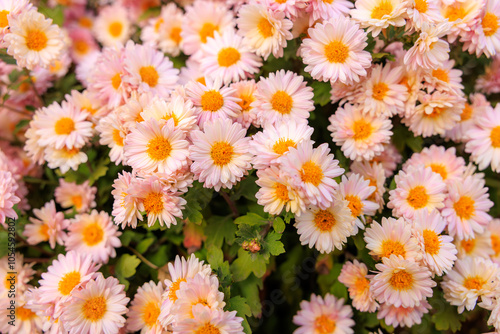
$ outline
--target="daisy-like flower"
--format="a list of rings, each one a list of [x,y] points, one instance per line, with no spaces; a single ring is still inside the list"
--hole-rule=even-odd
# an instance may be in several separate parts
[[[392,124],[390,120],[384,116],[370,114],[365,114],[359,106],[353,106],[350,104],[346,104],[341,108],[337,109],[335,113],[329,118],[330,124],[327,128],[331,133],[333,140],[341,149],[346,157],[352,160],[370,160],[375,156],[379,155],[384,149],[383,144],[389,143],[392,133]]]
[[[469,139],[464,150],[468,153],[471,153],[471,159],[478,164],[479,170],[483,170],[490,165],[492,170],[497,173],[500,172],[500,106],[496,106],[495,109],[491,108],[487,108],[484,112],[475,119],[476,123],[466,134]]]
[[[10,290],[14,290],[18,296],[26,291],[32,286],[28,284],[36,272],[32,268],[35,263],[29,263],[31,264],[24,263],[24,259],[22,253],[16,253],[11,256],[11,259],[6,255],[0,258],[0,283],[0,299],[9,299],[7,294],[11,293]],[[14,264],[12,264],[12,258],[16,258]]]
[[[311,74],[314,79],[322,81],[329,81],[333,83],[338,81],[344,84],[349,84],[353,82],[359,82],[360,78],[367,75],[366,69],[370,67],[372,58],[370,53],[363,50],[367,45],[367,34],[353,21],[346,17],[340,16],[318,24],[308,30],[309,38],[304,39],[301,48],[301,55],[306,66],[305,71]]]
[[[405,307],[407,308],[401,306],[397,307],[386,303],[382,303],[377,313],[377,318],[384,321],[388,326],[392,326],[396,327],[400,326],[403,327],[405,326],[409,328],[413,326],[421,323],[423,315],[429,312],[432,307],[426,300],[422,300],[419,305],[415,305],[414,307]]]
[[[403,257],[392,254],[391,256],[382,258],[383,262],[375,265],[378,271],[371,281],[371,287],[375,297],[380,303],[385,303],[399,307],[412,307],[420,305],[427,297],[431,297],[433,293],[432,288],[437,285],[431,278],[431,272],[425,267],[421,267],[412,259],[404,259]]]
[[[111,193],[114,197],[112,216],[113,216],[115,224],[120,225],[120,223],[123,230],[127,225],[136,228],[138,218],[141,222],[143,218],[137,207],[138,203],[136,198],[130,195],[131,185],[134,178],[133,174],[123,171],[113,183],[113,189]]]
[[[338,299],[332,295],[327,293],[324,298],[313,294],[311,296],[311,301],[302,301],[300,304],[300,309],[293,319],[293,323],[300,327],[294,331],[294,334],[310,334],[333,333],[339,333],[350,334],[354,333],[352,327],[356,324],[352,318],[353,314],[351,307],[344,304],[344,298]]]
[[[83,59],[99,49],[98,45],[94,38],[92,34],[88,29],[82,28],[74,28],[69,31],[68,35],[71,40],[71,49],[70,51],[71,57],[76,63],[80,63]]]
[[[15,210],[13,209],[14,205],[18,204],[21,200],[15,193],[18,188],[18,186],[11,172],[3,170],[0,170],[0,225],[4,226],[7,230],[6,218],[18,219],[18,216]]]
[[[404,57],[404,64],[408,66],[411,69],[416,70],[420,68],[425,69],[433,69],[437,68],[449,59],[449,53],[450,49],[448,43],[440,38],[449,33],[450,29],[449,23],[445,21],[438,24],[432,24],[426,22],[422,23],[421,31],[419,37],[413,46],[407,52]]]
[[[251,125],[258,126],[257,116],[251,102],[255,101],[255,93],[257,86],[254,80],[241,81],[231,84],[229,88],[234,88],[236,91],[234,95],[242,101],[236,103],[240,104],[241,110],[235,118],[236,122],[240,123],[244,128],[248,129]]]
[[[492,260],[499,264],[500,266],[500,219],[493,219],[489,224],[487,228],[490,233],[491,245],[493,250],[493,254],[491,256]]]
[[[5,0],[0,2],[0,39],[3,43],[3,38],[5,33],[8,33],[9,29],[9,19],[12,20],[12,18],[17,16],[21,13],[28,11],[32,8],[32,4],[27,0]]]
[[[406,9],[408,18],[411,25],[415,30],[420,30],[424,22],[434,24],[436,24],[443,21],[444,19],[441,14],[439,7],[440,3],[436,0],[406,0]]]
[[[382,258],[389,258],[393,255],[400,256],[405,259],[415,261],[420,258],[420,250],[415,240],[412,235],[409,223],[402,218],[397,219],[383,217],[380,224],[374,221],[366,230],[364,234],[364,239],[367,244],[366,247],[370,250],[370,254]]]
[[[147,108],[156,100],[154,96],[151,92],[140,94],[136,92],[132,92],[131,96],[126,101],[123,105],[118,108],[116,112],[120,118],[124,125],[127,134],[133,129],[140,123],[144,121],[143,117],[141,115],[143,111]],[[174,123],[175,126],[175,120]]]
[[[310,139],[314,129],[305,123],[292,120],[288,122],[281,122],[274,125],[270,125],[265,127],[262,132],[259,132],[254,135],[250,144],[250,152],[255,155],[252,163],[255,169],[264,169],[272,165],[278,165],[280,157],[288,153],[290,147],[296,147],[299,142],[306,141],[310,141]]]
[[[37,334],[42,333],[42,318],[30,309],[26,302],[26,295],[21,295],[16,290],[16,297],[4,298],[0,299],[0,317],[7,320],[0,322],[0,332],[7,334],[21,334],[28,333]],[[15,301],[15,311],[8,308],[12,307]],[[11,320],[11,316],[15,316],[15,321]]]
[[[127,314],[127,330],[132,332],[141,331],[141,334],[151,333],[160,334],[164,332],[161,323],[160,325],[159,316],[161,311],[162,297],[164,289],[162,282],[156,284],[152,281],[150,281],[138,288],[130,307],[129,311]]]
[[[68,328],[70,334],[79,334],[102,333],[108,334],[117,333],[125,324],[125,318],[122,316],[128,311],[126,306],[130,299],[126,295],[124,291],[125,286],[119,283],[118,279],[111,277],[105,278],[100,273],[95,280],[90,280],[82,290],[75,291],[73,294],[72,302],[66,305],[62,318],[66,328]]]
[[[371,163],[366,161],[354,161],[350,167],[350,173],[346,174],[349,176],[353,173],[359,174],[365,179],[370,181],[369,185],[374,187],[377,189],[367,199],[374,202],[378,204],[381,209],[384,205],[384,201],[383,196],[386,190],[384,186],[386,178],[384,166],[380,163],[376,162]]]
[[[64,214],[61,212],[57,212],[55,206],[55,202],[52,200],[46,203],[41,209],[34,209],[33,212],[38,219],[30,217],[31,224],[26,224],[23,232],[23,236],[27,237],[27,242],[31,245],[35,245],[41,242],[48,241],[53,250],[57,244],[62,245],[67,236],[64,231],[69,225],[69,220],[64,219]]]
[[[325,209],[322,209],[316,206],[311,206],[302,213],[300,217],[295,217],[296,221],[294,225],[297,228],[300,239],[302,245],[307,245],[311,248],[314,247],[322,253],[330,253],[336,249],[341,250],[348,237],[352,235],[355,229],[355,225],[354,220],[348,207],[348,202],[340,198],[336,198],[333,204]]]
[[[162,7],[160,17],[155,24],[154,29],[158,29],[158,37],[157,44],[160,50],[175,57],[179,55],[181,50],[182,36],[181,38],[182,24],[184,17],[182,10],[179,9],[175,3],[169,3]]]
[[[418,166],[420,167],[409,167],[407,171],[400,171],[395,177],[396,188],[390,191],[390,200],[387,206],[393,210],[393,215],[397,217],[404,217],[408,219],[412,219],[415,212],[420,209],[425,209],[429,211],[443,208],[446,195],[446,185],[439,174],[433,172],[430,167]]]
[[[291,71],[281,70],[275,73],[270,73],[268,78],[262,79],[257,83],[257,89],[255,93],[255,100],[252,104],[254,111],[257,115],[257,121],[265,127],[280,122],[286,122],[293,120],[300,122],[305,122],[309,116],[309,112],[314,110],[313,95],[312,88],[307,86],[303,77],[298,75]]]
[[[456,142],[468,142],[467,134],[469,130],[473,128],[476,123],[476,116],[483,114],[485,110],[491,107],[490,103],[483,94],[479,93],[474,93],[469,96],[470,103],[465,102],[464,108],[460,116],[460,121],[450,130],[446,132],[446,137]]]
[[[476,24],[480,19],[482,10],[486,1],[465,0],[461,1],[443,1],[441,8],[441,12],[444,18],[450,22],[450,31],[448,34],[448,41],[451,43],[455,41],[458,36],[462,36],[468,33],[472,29],[476,28]]]
[[[204,187],[209,188],[213,188],[218,192],[221,187],[231,189],[251,168],[251,163],[252,155],[249,151],[249,137],[245,137],[246,131],[239,123],[234,123],[228,119],[219,119],[212,122],[206,122],[203,132],[198,130],[191,133],[191,139],[193,144],[190,148],[190,157],[193,162],[191,166],[191,170],[195,175],[195,179],[204,183]]]
[[[446,222],[437,210],[429,212],[425,210],[420,210],[415,213],[412,226],[412,234],[417,241],[422,253],[422,263],[429,268],[432,273],[439,276],[451,269],[456,259],[457,250],[453,243],[453,238],[447,235],[442,234],[446,226]]]
[[[118,165],[124,161],[124,140],[127,134],[126,130],[123,123],[119,118],[118,113],[112,113],[101,119],[95,129],[99,132],[100,138],[99,143],[102,145],[107,145],[110,149],[109,155],[111,161]]]
[[[473,176],[469,176],[462,179],[457,180],[449,184],[448,189],[448,195],[444,203],[444,207],[441,214],[447,219],[448,225],[448,231],[451,236],[456,236],[459,240],[473,238],[476,233],[483,233],[486,226],[492,218],[487,212],[495,204],[489,198],[488,190],[483,179]]]
[[[457,257],[461,259],[465,257],[479,257],[489,259],[494,253],[492,246],[492,241],[490,232],[487,230],[483,233],[476,233],[473,238],[466,240],[465,239],[461,240],[457,238],[455,240],[455,245],[458,251]]]
[[[323,209],[330,207],[333,200],[334,193],[337,183],[334,178],[344,174],[344,169],[338,166],[338,160],[335,160],[333,154],[331,154],[327,144],[325,143],[314,149],[311,141],[303,141],[298,143],[296,148],[289,146],[289,152],[280,159],[280,168],[291,176],[294,185],[304,193],[306,204],[310,204],[318,206]]]
[[[489,318],[487,324],[491,326],[494,326],[497,332],[499,332],[500,330],[500,302],[497,298],[495,302],[492,306],[491,309],[491,313]]]
[[[204,75],[213,79],[220,78],[226,84],[248,78],[259,71],[262,64],[260,57],[251,52],[249,47],[243,43],[243,38],[235,34],[234,30],[229,30],[220,34],[216,31],[213,38],[208,38],[206,43],[201,46],[202,57],[200,63],[200,68]]]
[[[242,324],[243,319],[236,316],[236,311],[229,312],[218,309],[211,309],[206,306],[198,304],[193,307],[193,318],[189,318],[176,324],[173,329],[175,333],[181,334],[202,333],[244,334]]]
[[[425,86],[429,92],[431,92],[436,89],[436,90],[449,92],[454,93],[459,95],[462,93],[463,85],[461,84],[462,78],[462,71],[458,69],[453,69],[455,62],[454,60],[447,60],[435,69],[427,70],[424,74]]]
[[[362,28],[368,28],[366,32],[371,32],[375,38],[382,30],[390,26],[400,27],[405,25],[406,7],[404,1],[400,0],[356,0],[355,5],[355,9],[351,10],[350,14],[354,20],[360,22]]]
[[[96,206],[95,197],[97,191],[97,187],[91,187],[88,180],[83,183],[79,185],[74,182],[66,182],[62,177],[59,181],[59,186],[55,190],[55,198],[56,202],[64,208],[69,208],[74,207],[78,213],[88,212],[92,208]]]
[[[380,155],[374,157],[371,161],[371,163],[380,163],[383,167],[385,171],[385,177],[391,177],[399,164],[400,164],[402,160],[402,156],[397,149],[392,143],[388,143],[383,145],[384,149]]]
[[[86,154],[79,149],[75,148],[71,149],[64,147],[61,149],[56,149],[50,146],[45,148],[45,152],[44,158],[47,162],[49,168],[54,169],[59,168],[62,174],[66,173],[70,169],[77,171],[80,164],[87,162],[88,158]]]
[[[127,41],[132,33],[131,21],[130,20],[126,8],[118,4],[111,6],[107,6],[101,9],[93,25],[93,31],[97,40],[104,46],[106,47],[122,45]]]
[[[236,21],[238,26],[238,33],[244,37],[244,41],[258,56],[262,56],[266,60],[272,52],[274,57],[279,58],[283,56],[283,50],[287,45],[287,40],[291,40],[293,37],[290,31],[293,25],[292,21],[286,18],[284,12],[280,11],[274,11],[265,4],[252,2],[241,7],[238,12],[238,17]]]
[[[471,54],[475,53],[477,57],[484,53],[489,58],[495,56],[500,50],[500,34],[498,28],[499,28],[500,8],[499,4],[495,1],[485,1],[485,6],[480,17],[482,18],[472,27],[471,31],[464,34],[459,40],[464,43],[463,48],[464,52],[466,50]]]
[[[7,45],[7,53],[15,58],[19,66],[34,69],[37,65],[47,69],[52,63],[52,62],[60,57],[65,47],[67,41],[59,26],[52,24],[52,20],[47,18],[42,14],[35,10],[26,10],[19,13],[19,15],[12,17],[9,21],[9,32],[4,36],[4,40]]]
[[[470,311],[475,308],[478,298],[481,298],[481,303],[486,306],[491,306],[493,302],[493,298],[498,295],[498,288],[500,284],[500,269],[497,264],[493,263],[491,260],[478,257],[467,257],[456,261],[453,269],[446,274],[441,285],[444,292],[444,297],[450,304],[458,307],[458,312],[461,313],[466,309]]]
[[[376,302],[370,289],[370,282],[368,278],[368,270],[365,264],[354,260],[354,262],[347,261],[343,266],[339,276],[338,277],[338,281],[345,285],[348,288],[349,296],[352,300],[353,307],[362,312],[375,312],[379,306],[377,302]]]
[[[347,0],[340,0],[331,2],[319,0],[311,0],[306,8],[306,12],[310,13],[309,23],[312,27],[316,21],[321,20],[329,20],[330,18],[342,16],[347,16],[350,11],[354,7],[353,3]]]

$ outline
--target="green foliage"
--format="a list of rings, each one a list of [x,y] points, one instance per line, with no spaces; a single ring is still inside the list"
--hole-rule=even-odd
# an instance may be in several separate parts
[[[126,279],[131,277],[136,274],[137,266],[142,262],[135,255],[123,254],[119,259],[115,267],[116,278],[117,277],[121,283],[125,285],[127,290],[130,282]]]

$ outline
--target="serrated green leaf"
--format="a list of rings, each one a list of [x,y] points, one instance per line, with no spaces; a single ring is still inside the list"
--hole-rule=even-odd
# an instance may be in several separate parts
[[[284,246],[282,242],[280,240],[282,235],[278,233],[272,231],[267,234],[267,235],[265,239],[265,245],[264,243],[265,248],[271,255],[276,256],[281,254],[285,252]]]
[[[331,96],[330,92],[332,88],[330,84],[328,83],[317,81],[315,81],[310,85],[313,89],[314,96],[313,99],[315,104],[319,104],[320,106],[324,106],[330,103],[331,103]]]
[[[232,244],[235,238],[236,226],[233,222],[231,216],[227,216],[223,217],[219,216],[212,216],[207,222],[207,226],[205,230],[205,233],[207,237],[206,241],[206,245],[213,245],[216,247],[221,248],[225,240],[226,244]]]
[[[148,237],[150,238],[146,238],[139,242],[140,243],[136,246],[136,250],[140,253],[145,253],[148,249],[156,240],[156,238],[154,237]]]
[[[246,301],[246,299],[240,296],[235,296],[228,301],[227,305],[227,309],[230,311],[237,311],[237,315],[243,318],[244,320],[242,324],[244,328],[244,332],[248,334],[251,334],[252,332],[246,318],[247,316],[251,316],[251,310]]]
[[[456,307],[452,306],[445,302],[441,299],[439,300],[435,300],[431,305],[435,303],[439,303],[440,307],[436,313],[432,315],[431,319],[435,326],[437,330],[444,331],[451,330],[453,333],[461,329],[461,321],[464,321],[463,316],[459,315]]]
[[[278,233],[283,233],[286,227],[285,223],[281,217],[276,217],[274,221],[273,222],[273,229]]]
[[[43,14],[47,18],[52,19],[54,24],[56,24],[60,26],[62,26],[64,22],[64,19],[63,6],[59,5],[56,6],[51,8],[52,7],[44,6],[40,6],[38,9],[39,12]]]
[[[208,262],[214,270],[218,269],[219,267],[223,262],[223,253],[221,249],[212,245],[210,245],[207,249],[207,260]]]
[[[17,64],[17,61],[11,56],[3,52],[0,52],[0,60],[6,63],[7,64],[12,64],[10,65]]]
[[[251,225],[249,226],[258,225],[263,225],[268,223],[267,219],[255,213],[250,212],[243,216],[241,216],[235,219],[234,223],[238,225],[240,224]]]
[[[247,299],[247,303],[250,307],[253,317],[259,317],[261,313],[262,309],[262,305],[259,294],[259,289],[262,289],[263,285],[262,279],[258,278],[251,273],[247,279],[238,283],[238,287],[239,287],[243,296]]]
[[[132,276],[135,275],[137,267],[142,261],[136,257],[138,256],[127,254],[123,254],[120,258],[116,264],[115,268],[115,272],[117,277],[121,283],[125,285],[126,289],[128,289],[129,281],[126,279]]]
[[[254,254],[254,260],[250,253],[240,248],[238,251],[238,256],[231,265],[231,271],[233,274],[233,278],[236,282],[244,280],[253,272],[255,276],[260,278],[265,274],[266,270],[266,262],[263,256],[259,254]]]

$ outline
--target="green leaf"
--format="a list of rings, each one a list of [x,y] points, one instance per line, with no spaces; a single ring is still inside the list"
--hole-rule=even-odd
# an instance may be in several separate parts
[[[52,19],[54,24],[61,26],[63,25],[64,21],[63,6],[59,5],[55,7],[51,8],[47,6],[41,6],[37,9],[40,13],[44,14],[45,17]]]
[[[3,52],[0,52],[0,60],[6,63],[7,64],[17,64],[17,61],[11,56]]]
[[[2,245],[2,247],[0,247],[0,258],[4,257],[8,252],[8,232],[9,231],[1,229],[3,230],[0,230],[0,245]]]
[[[234,201],[238,201],[242,196],[247,199],[256,203],[257,199],[255,196],[259,189],[258,185],[255,183],[257,179],[254,175],[250,175],[246,177],[245,177],[238,185],[235,191],[231,196],[231,197]]]
[[[269,251],[270,255],[276,256],[281,254],[285,252],[284,246],[282,242],[280,240],[282,235],[271,231],[272,232],[268,233],[265,239],[264,245],[264,251]]]
[[[313,99],[315,104],[319,104],[320,106],[324,106],[330,103],[331,103],[331,96],[330,92],[332,88],[330,84],[328,83],[317,81],[313,81],[310,86],[313,88],[314,95]]]
[[[128,289],[129,283],[127,279],[132,276],[135,275],[137,267],[142,261],[136,257],[138,256],[127,254],[123,254],[120,258],[116,264],[115,268],[115,272],[117,277],[121,283],[125,285],[126,289]]]
[[[431,318],[434,323],[437,330],[444,331],[451,330],[453,333],[461,329],[461,323],[464,319],[464,315],[459,315],[456,307],[450,305],[441,298],[439,300],[435,300],[431,301],[431,305],[433,305],[433,309],[437,309],[437,313],[433,314]],[[435,308],[434,305],[439,305],[439,307]]]
[[[257,277],[251,273],[247,279],[238,283],[238,287],[240,288],[242,296],[247,299],[247,303],[250,307],[253,317],[259,317],[261,313],[262,309],[262,305],[259,294],[259,289],[262,289],[263,285],[262,279],[257,278]]]
[[[90,184],[91,185],[98,179],[103,176],[105,176],[109,167],[108,166],[110,160],[107,156],[105,159],[101,159],[98,164],[97,167],[95,167],[93,172],[92,173],[89,178]]]
[[[136,250],[140,253],[142,254],[146,252],[151,245],[156,241],[156,238],[154,237],[144,238],[136,247]]]
[[[244,320],[242,324],[244,328],[245,333],[249,334],[252,333],[251,329],[246,319],[247,316],[251,316],[251,310],[247,303],[246,299],[240,296],[235,296],[228,301],[227,305],[227,309],[230,311],[237,311],[237,315],[243,318]]]
[[[259,254],[255,254],[254,259],[252,259],[252,255],[248,252],[240,248],[238,251],[238,256],[231,265],[231,271],[233,274],[233,278],[236,282],[244,280],[253,272],[256,277],[261,277],[265,275],[266,269],[266,262],[263,256]]]
[[[276,217],[273,223],[273,229],[278,233],[283,233],[286,227],[285,223],[281,217]]]
[[[257,225],[263,225],[267,223],[268,221],[267,219],[255,213],[250,212],[243,216],[241,216],[235,219],[234,223],[238,225],[243,224],[252,226]]]
[[[210,245],[207,249],[207,260],[208,262],[214,270],[218,269],[219,267],[223,262],[223,253],[221,249],[212,245]]]
[[[231,216],[227,216],[223,217],[219,216],[212,216],[207,222],[207,226],[205,230],[205,233],[207,237],[206,242],[207,246],[213,245],[216,247],[221,248],[225,239],[226,243],[231,245],[235,239],[236,226],[233,222]]]

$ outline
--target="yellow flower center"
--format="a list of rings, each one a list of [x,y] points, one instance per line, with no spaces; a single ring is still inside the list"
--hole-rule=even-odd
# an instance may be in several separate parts
[[[91,19],[87,17],[81,17],[78,21],[79,25],[86,28],[91,28],[93,24]]]
[[[78,210],[82,207],[83,201],[82,196],[80,195],[75,195],[71,197],[71,201],[77,210]]]
[[[139,73],[141,77],[142,82],[146,83],[147,84],[151,87],[155,87],[158,83],[159,77],[159,75],[157,71],[154,66],[144,66],[139,69]]]
[[[321,182],[323,178],[323,173],[322,169],[319,165],[312,161],[308,161],[302,165],[302,167],[300,171],[301,180],[306,183],[310,183],[314,185],[314,186],[318,186]]]
[[[178,278],[175,282],[173,282],[169,289],[168,296],[169,299],[174,302],[178,299],[176,293],[180,288],[180,284],[183,282],[186,282],[186,279],[182,278]]]
[[[147,153],[150,158],[157,161],[165,159],[169,157],[172,150],[172,147],[169,140],[163,137],[155,137],[148,142],[147,147]]]
[[[287,186],[279,183],[275,183],[275,187],[274,185],[275,191],[275,195],[279,200],[283,202],[287,202],[290,200],[288,194],[288,190]]]
[[[439,68],[432,71],[432,76],[437,79],[444,82],[449,83],[449,76],[447,71]]]
[[[29,309],[25,308],[22,306],[18,306],[16,310],[16,314],[18,318],[22,321],[30,320],[31,319],[36,316],[36,313],[33,312]]]
[[[469,254],[473,251],[475,247],[476,241],[475,239],[471,239],[467,240],[462,240],[460,244],[464,251],[468,254]]]
[[[251,109],[251,104],[255,99],[253,95],[245,94],[243,94],[238,97],[242,100],[239,102],[237,102],[239,106],[240,106],[242,110],[241,111],[242,113],[247,112]]]
[[[211,23],[208,22],[204,24],[200,30],[199,34],[201,42],[206,44],[207,38],[212,37],[214,36],[214,32],[217,31],[218,31],[219,27]]]
[[[161,26],[164,22],[163,18],[159,18],[156,22],[154,26],[154,28],[155,32],[159,32]]]
[[[380,82],[375,84],[374,84],[372,89],[373,95],[372,93],[373,98],[379,101],[381,101],[386,97],[388,90],[389,92],[389,87],[384,82]]]
[[[459,19],[463,19],[465,17],[466,13],[465,9],[460,5],[461,4],[457,2],[452,5],[448,7],[446,11],[445,16],[449,21],[449,22],[453,22]]]
[[[48,41],[48,39],[46,35],[43,31],[36,29],[32,30],[29,30],[26,37],[26,45],[28,49],[36,51],[40,51],[44,49],[47,45]]]
[[[370,287],[369,280],[365,277],[358,277],[355,282],[354,285],[354,287],[356,291],[356,293],[361,294],[369,290],[369,285]]]
[[[121,135],[120,130],[116,129],[114,129],[112,135],[113,140],[116,145],[120,146],[124,146],[123,137]]]
[[[368,138],[372,134],[373,128],[370,123],[362,119],[359,120],[354,122],[353,127],[353,131],[354,133],[353,138],[356,140],[364,140]]]
[[[351,213],[353,217],[357,217],[361,215],[363,210],[363,204],[359,197],[354,195],[346,195],[345,198],[349,203],[348,206],[351,211]]]
[[[447,176],[447,172],[446,167],[442,164],[435,163],[431,163],[428,167],[430,167],[434,173],[440,174],[443,180],[446,180]]]
[[[335,331],[336,327],[336,322],[328,317],[327,315],[322,315],[318,317],[317,317],[314,322],[314,326],[317,333],[322,334],[327,334],[332,333]]]
[[[412,288],[413,284],[413,277],[411,274],[404,270],[399,270],[401,271],[394,272],[389,280],[390,285],[394,288],[398,290],[407,290]]]
[[[481,289],[486,282],[478,276],[473,276],[465,279],[463,284],[465,288],[471,290],[475,289],[477,290]]]
[[[287,138],[281,137],[273,146],[273,151],[277,154],[282,155],[288,151],[290,147],[296,147],[296,143],[292,140]]]
[[[224,166],[231,162],[234,152],[232,145],[226,142],[215,142],[212,146],[210,154],[212,159],[213,163],[218,166]]]
[[[435,107],[431,113],[429,114],[424,113],[423,117],[424,116],[429,118],[433,118],[433,119],[438,117],[442,114],[445,109],[446,108]]]
[[[281,90],[277,90],[273,95],[271,99],[271,104],[273,109],[284,115],[285,114],[289,114],[291,111],[293,104],[293,100],[291,96],[285,92]]]
[[[462,112],[461,117],[461,121],[465,121],[470,119],[472,117],[473,109],[469,103],[465,103],[465,106],[463,111]]]
[[[415,209],[420,209],[424,207],[428,204],[429,197],[424,186],[416,186],[410,190],[407,199],[408,204]]]
[[[97,244],[103,240],[104,232],[104,231],[101,226],[97,223],[91,223],[86,226],[82,232],[83,240],[88,246],[93,246]]]
[[[142,318],[146,325],[150,328],[154,326],[157,322],[159,314],[160,316],[161,311],[159,306],[158,303],[152,302],[148,302],[144,307],[142,311]]]
[[[423,235],[425,250],[425,252],[431,255],[435,255],[439,253],[441,243],[438,236],[433,230],[426,229],[424,230],[423,231]]]
[[[204,93],[201,98],[201,105],[203,110],[206,111],[216,112],[220,109],[221,109],[224,104],[224,100],[222,95],[220,92],[213,90],[209,90]]]
[[[382,255],[380,256],[389,258],[392,254],[399,256],[407,257],[406,256],[406,251],[404,246],[401,242],[397,241],[390,240],[386,240],[382,242],[381,251]]]
[[[11,11],[3,10],[1,11],[0,12],[0,28],[4,28],[8,26],[9,24],[7,17],[7,16],[10,12]]]
[[[391,14],[393,10],[393,6],[390,0],[383,0],[379,2],[379,5],[372,9],[371,18],[374,19],[381,19],[386,15],[387,15]]]
[[[112,37],[116,38],[120,36],[122,32],[123,28],[123,24],[121,22],[117,21],[115,21],[110,24],[108,28],[109,33]]]
[[[220,50],[218,54],[218,64],[223,67],[228,67],[233,65],[240,60],[241,56],[239,51],[236,49],[232,47],[228,47]]]
[[[148,213],[146,214],[160,214],[163,210],[164,209],[163,196],[161,193],[154,192],[150,192],[147,197],[143,200],[143,204],[146,212]]]
[[[197,78],[196,81],[206,86],[206,82],[205,77],[202,76],[202,77]]]
[[[494,14],[490,12],[487,12],[484,17],[483,16],[482,23],[483,31],[485,36],[491,36],[497,32],[499,25],[498,21],[498,17]]]
[[[427,0],[415,0],[415,7],[414,7],[418,12],[423,13],[427,12],[428,8],[428,5]]]
[[[42,224],[40,227],[39,233],[42,235],[45,241],[48,241],[50,237],[48,233],[49,227],[47,224]]]
[[[55,124],[55,133],[58,135],[68,135],[75,130],[75,124],[73,120],[71,118],[67,117],[61,117]]]
[[[497,126],[493,128],[491,132],[490,137],[493,149],[494,148],[500,148],[500,126]]]
[[[182,42],[181,31],[182,31],[180,27],[176,27],[172,28],[169,36],[176,44],[180,44],[181,40]]]
[[[463,196],[456,202],[455,202],[453,206],[456,212],[457,216],[461,218],[462,220],[466,220],[470,219],[473,215],[475,211],[475,202],[471,197],[467,196]]]
[[[195,334],[221,334],[220,329],[209,323],[206,323],[195,332]]]
[[[10,290],[10,289],[12,282],[15,286],[17,283],[17,273],[13,273],[15,274],[9,274],[5,276],[4,286],[6,287],[6,290]],[[9,279],[11,278],[14,277],[14,282],[13,282]]]
[[[174,126],[178,126],[179,122],[179,120],[177,116],[175,115],[177,114],[171,113],[173,114],[168,114],[163,117],[163,119],[167,120],[172,119],[174,122]]]
[[[62,279],[59,281],[58,286],[58,291],[64,296],[66,296],[70,294],[74,287],[80,283],[81,277],[80,273],[76,271],[72,271],[64,275]]]
[[[60,151],[63,156],[68,159],[73,157],[81,151],[77,148],[68,149],[65,147]]]
[[[99,320],[103,318],[106,313],[107,309],[107,303],[105,297],[101,296],[97,296],[99,297],[94,297],[89,299],[83,304],[82,308],[84,317],[88,320],[94,322]]]
[[[272,24],[264,17],[262,17],[257,25],[259,33],[265,38],[268,38],[273,36],[274,34],[274,28]]]
[[[90,47],[89,46],[85,41],[81,40],[76,40],[74,44],[74,48],[76,52],[83,55],[88,53]]]
[[[327,232],[331,231],[336,222],[335,218],[331,212],[327,210],[320,210],[315,214],[314,218],[314,222],[316,227],[322,232]]]
[[[495,253],[495,256],[499,256],[500,254],[500,237],[499,235],[491,234],[491,239],[492,247]]]
[[[120,73],[116,73],[111,79],[112,87],[117,91],[121,84],[121,75]]]
[[[333,41],[326,45],[324,50],[327,60],[331,63],[345,63],[349,55],[349,49],[343,42],[339,41]]]

